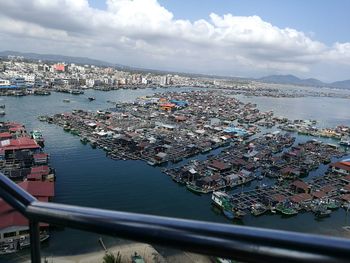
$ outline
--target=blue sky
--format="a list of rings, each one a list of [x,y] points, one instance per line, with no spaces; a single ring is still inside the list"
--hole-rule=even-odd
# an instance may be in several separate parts
[[[211,12],[221,15],[229,13],[241,16],[247,16],[258,15],[265,21],[269,22],[281,28],[290,27],[302,31],[306,34],[314,39],[321,41],[327,44],[331,44],[335,42],[350,42],[350,0],[252,0],[159,0],[158,2],[174,14],[175,19],[186,19],[193,21],[204,18],[207,19]],[[91,6],[101,9],[106,9],[106,4],[104,0],[89,0]]]
[[[88,57],[125,65],[152,69],[243,77],[258,77],[274,74],[293,74],[302,78],[318,78],[324,81],[350,79],[350,19],[348,15],[350,8],[350,0],[158,0],[57,0],[53,1],[31,0],[0,1],[0,50],[14,50],[26,52],[46,53]]]

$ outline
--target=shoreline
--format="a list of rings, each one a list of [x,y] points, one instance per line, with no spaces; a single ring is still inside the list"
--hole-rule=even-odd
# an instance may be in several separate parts
[[[163,256],[151,245],[143,243],[128,243],[130,244],[115,245],[110,247],[105,251],[101,246],[101,250],[92,252],[66,256],[48,256],[42,255],[43,263],[46,258],[46,263],[99,263],[103,261],[103,258],[106,253],[112,253],[116,256],[119,251],[121,255],[121,262],[124,263],[131,262],[131,257],[136,253],[144,259],[144,261],[149,263],[152,262],[162,263],[171,262],[180,263],[184,262],[201,263],[210,263],[213,261],[207,256],[205,256],[188,252],[179,251],[178,253],[175,253],[168,256]],[[26,263],[30,263],[30,260],[27,260]]]

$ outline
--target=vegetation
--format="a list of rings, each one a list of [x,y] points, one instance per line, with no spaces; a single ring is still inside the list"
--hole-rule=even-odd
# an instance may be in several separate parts
[[[114,253],[108,252],[104,255],[103,259],[103,263],[121,263],[121,255],[119,251],[117,254],[117,255],[112,254]]]

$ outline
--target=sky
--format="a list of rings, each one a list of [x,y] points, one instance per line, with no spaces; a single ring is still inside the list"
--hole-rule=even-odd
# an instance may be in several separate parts
[[[147,68],[185,72],[244,77],[258,77],[274,74],[292,74],[304,78],[312,77],[328,82],[350,78],[350,19],[348,15],[350,8],[350,1],[344,0],[333,1],[329,0],[209,0],[82,0],[18,0],[6,1],[0,0],[0,50],[9,50],[88,57],[125,65]]]

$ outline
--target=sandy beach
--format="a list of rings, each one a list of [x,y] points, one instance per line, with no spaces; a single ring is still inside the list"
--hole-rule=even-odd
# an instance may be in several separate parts
[[[148,244],[140,243],[132,243],[128,244],[115,246],[108,248],[108,252],[117,255],[118,252],[120,252],[122,259],[122,263],[127,263],[131,262],[131,256],[136,253],[144,258],[145,262],[150,263],[164,263],[168,262],[181,263],[187,262],[194,263],[208,263],[212,262],[209,257],[187,252],[181,252],[167,257],[163,257],[155,248]],[[70,256],[56,257],[46,257],[47,263],[99,263],[103,261],[103,257],[106,253],[101,247],[101,251],[84,254]],[[29,263],[31,261],[25,261]],[[43,258],[43,263],[45,258]]]

